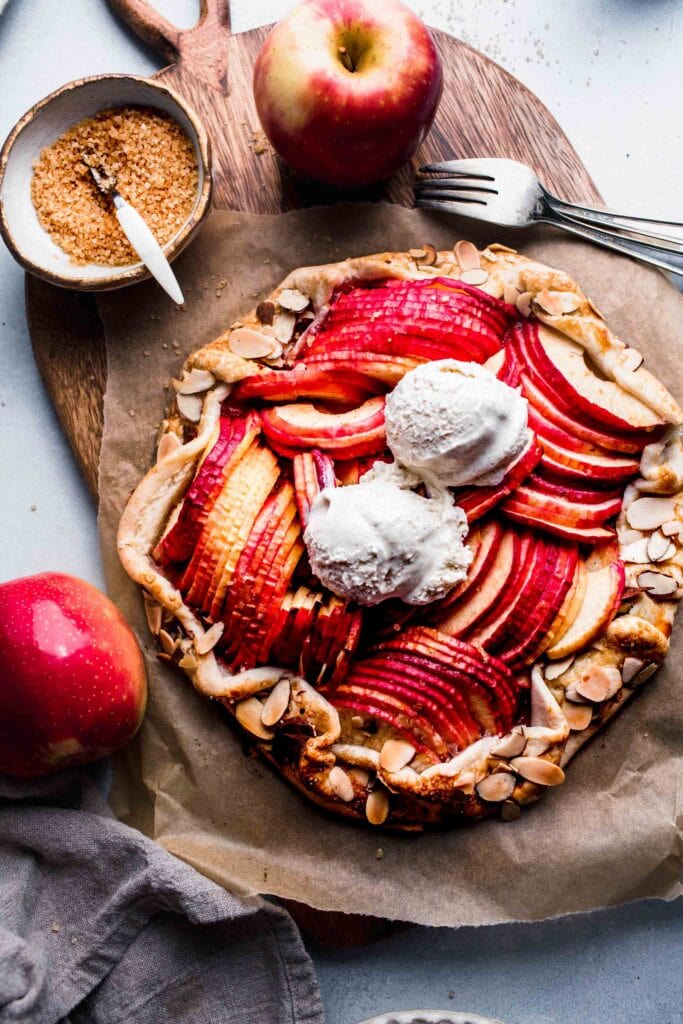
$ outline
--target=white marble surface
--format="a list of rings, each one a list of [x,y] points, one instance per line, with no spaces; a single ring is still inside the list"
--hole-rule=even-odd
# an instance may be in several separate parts
[[[346,1024],[385,1009],[429,1005],[491,1013],[512,1024],[573,1024],[578,1021],[618,1021],[622,1024],[682,1024],[683,978],[680,966],[683,904],[641,904],[552,924],[462,931],[415,929],[360,951],[314,951],[330,1024]],[[453,31],[512,71],[541,97],[565,128],[610,206],[683,220],[681,97],[683,93],[683,3],[675,0],[436,0],[413,0],[413,5],[435,26]],[[24,317],[23,276],[4,249],[0,249],[0,523],[0,580],[45,569],[63,569],[102,584],[94,510],[43,389],[32,359]],[[69,79],[106,71],[153,72],[161,63],[117,23],[103,0],[11,0],[0,18],[0,138],[32,103]],[[288,0],[233,0],[232,27],[238,32],[275,19],[289,6]],[[155,0],[158,7],[182,26],[192,24],[198,0]]]

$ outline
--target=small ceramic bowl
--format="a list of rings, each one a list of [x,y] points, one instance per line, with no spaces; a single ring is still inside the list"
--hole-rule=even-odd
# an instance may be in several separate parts
[[[75,123],[104,109],[131,105],[152,107],[161,110],[175,119],[193,143],[198,161],[198,184],[193,208],[185,223],[163,249],[171,262],[190,241],[209,210],[212,189],[210,144],[204,127],[192,108],[176,93],[160,82],[135,76],[111,74],[81,79],[67,84],[32,107],[14,127],[0,152],[0,233],[15,258],[30,272],[62,287],[79,290],[109,290],[149,278],[149,273],[141,262],[119,267],[73,263],[65,252],[55,244],[40,224],[31,199],[31,182],[34,162],[43,148],[53,142]]]
[[[436,1010],[412,1010],[381,1014],[365,1021],[360,1024],[501,1024],[501,1022],[488,1017],[484,1018],[476,1014]]]

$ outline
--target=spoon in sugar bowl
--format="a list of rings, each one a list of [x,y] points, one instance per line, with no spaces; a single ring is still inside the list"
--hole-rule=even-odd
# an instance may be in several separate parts
[[[83,163],[87,166],[94,181],[100,192],[111,200],[120,226],[128,241],[152,276],[172,300],[179,305],[184,304],[184,297],[174,273],[160,245],[149,226],[139,212],[121,196],[117,189],[116,177],[107,173],[102,166],[98,166],[94,161],[91,153],[84,151],[82,155]]]

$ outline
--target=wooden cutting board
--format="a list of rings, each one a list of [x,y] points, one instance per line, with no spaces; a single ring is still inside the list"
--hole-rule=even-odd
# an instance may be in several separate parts
[[[214,157],[214,206],[257,213],[272,213],[344,199],[386,200],[411,207],[415,169],[422,164],[457,157],[506,156],[532,165],[548,188],[568,200],[601,203],[600,195],[560,127],[540,101],[516,79],[479,52],[443,32],[434,33],[444,68],[444,92],[432,131],[412,161],[387,183],[351,195],[300,181],[262,144],[251,85],[254,60],[270,29],[265,27],[237,35],[230,34],[228,0],[202,0],[199,21],[192,30],[178,31],[145,0],[108,0],[110,5],[136,34],[172,63],[156,75],[186,98],[204,121],[211,138]],[[97,469],[102,433],[102,405],[106,379],[106,360],[103,334],[93,296],[60,289],[29,275],[26,279],[27,316],[36,363],[93,496],[97,498]],[[329,941],[360,942],[379,936],[383,925],[374,919],[324,914],[296,904],[290,908],[308,935]]]

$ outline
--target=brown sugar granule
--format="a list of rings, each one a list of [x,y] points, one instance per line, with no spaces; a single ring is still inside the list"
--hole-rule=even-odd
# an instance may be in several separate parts
[[[169,241],[183,225],[194,207],[198,178],[198,168],[194,146],[186,134],[170,116],[150,108],[125,107],[103,111],[74,125],[42,152],[34,165],[31,195],[41,224],[55,242],[78,264],[93,263],[115,266],[137,263],[138,259],[121,230],[110,199],[100,193],[82,159],[83,151],[89,151],[92,162],[116,178],[118,191],[145,219],[161,245]]]

